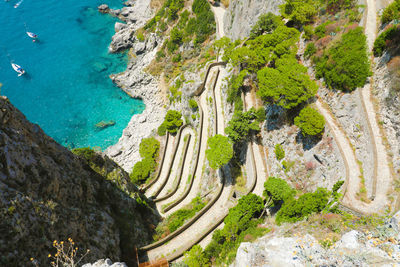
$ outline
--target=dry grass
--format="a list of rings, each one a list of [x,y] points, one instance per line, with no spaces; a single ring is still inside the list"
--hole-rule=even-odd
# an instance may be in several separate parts
[[[221,3],[225,6],[223,7],[228,8],[230,3],[230,0],[221,0]]]
[[[165,2],[167,0],[151,0],[150,5],[151,8],[157,10],[159,10]]]

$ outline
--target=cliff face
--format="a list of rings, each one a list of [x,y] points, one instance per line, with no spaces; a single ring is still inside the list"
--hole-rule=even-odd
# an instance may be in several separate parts
[[[279,5],[283,4],[284,0],[231,0],[228,8],[225,14],[224,19],[224,31],[228,37],[234,40],[245,38],[249,36],[251,28],[257,21],[259,16],[266,13],[271,12],[275,14],[279,14]]]
[[[106,163],[109,159],[101,156],[98,161],[105,171],[104,177],[90,167],[85,160],[76,156],[49,137],[38,126],[31,123],[5,97],[0,97],[0,236],[0,266],[27,266],[31,257],[38,260],[40,266],[49,265],[48,254],[56,253],[52,246],[53,240],[65,240],[71,236],[81,251],[91,250],[84,262],[90,261],[107,256],[114,260],[133,262],[133,245],[140,246],[151,240],[151,225],[156,223],[157,218],[149,207],[140,200],[145,198],[140,195],[135,187],[127,186],[128,175],[116,165]]]

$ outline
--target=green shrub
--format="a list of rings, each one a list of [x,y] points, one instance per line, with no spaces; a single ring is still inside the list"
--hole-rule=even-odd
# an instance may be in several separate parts
[[[329,199],[330,194],[326,189],[322,188],[318,188],[314,193],[306,193],[301,196],[297,199],[291,199],[285,202],[282,207],[278,212],[276,216],[276,220],[277,224],[281,224],[283,222],[295,222],[301,220],[310,214],[319,212],[323,210],[327,206]]]
[[[278,16],[270,12],[266,13],[268,14],[264,14],[259,17],[257,22],[253,27],[250,33],[250,38],[255,38],[265,33],[271,32],[273,31],[279,26],[283,25],[282,19]]]
[[[313,22],[314,18],[317,14],[319,1],[317,0],[286,0],[284,4],[280,6],[281,13],[284,17],[289,19],[293,21],[295,25],[299,26],[307,24]]]
[[[309,58],[316,53],[317,50],[314,43],[312,42],[311,42],[307,44],[304,54],[304,57],[308,59]]]
[[[229,162],[233,155],[233,149],[232,144],[229,139],[229,138],[219,134],[216,135],[208,139],[207,144],[208,144],[208,148],[206,151],[206,156],[208,160],[211,167],[211,168],[215,169],[219,169],[221,167],[225,165]]]
[[[296,107],[305,102],[316,94],[318,88],[315,82],[308,76],[306,67],[298,63],[296,58],[293,56],[286,56],[275,61],[276,68],[271,68],[267,67],[257,72],[257,76],[259,87],[257,94],[265,101],[274,103],[284,108],[289,109]]]
[[[192,109],[197,109],[198,107],[198,105],[196,101],[197,100],[191,99],[189,101],[189,107]]]
[[[144,183],[153,171],[155,171],[155,162],[153,158],[145,158],[141,161],[137,162],[134,166],[130,175],[130,178],[133,184],[140,184]]]
[[[165,130],[172,134],[176,134],[178,130],[182,125],[183,124],[182,115],[179,111],[171,110],[169,110],[166,115],[164,121],[160,127],[158,128],[158,132],[160,136],[161,134],[159,133],[164,133],[164,134],[161,135],[166,135],[165,134]]]
[[[151,138],[144,138],[141,142],[140,146],[139,147],[139,152],[142,158],[157,158],[160,146],[160,142],[156,139],[153,137],[149,137]]]
[[[282,160],[285,156],[285,152],[281,145],[280,144],[276,144],[275,147],[275,154],[276,158],[278,161]]]
[[[340,11],[341,10],[349,10],[355,6],[356,2],[355,0],[328,0],[327,3],[327,9],[330,14],[334,14]]]
[[[143,32],[139,31],[138,31],[136,35],[137,39],[141,42],[142,42],[146,39],[145,38],[143,34]]]
[[[259,118],[260,114],[257,114],[256,110],[253,108],[246,112],[239,111],[235,111],[235,112],[232,118],[229,122],[227,127],[225,128],[225,132],[232,141],[236,143],[246,140],[249,136],[252,131],[260,131],[260,125],[259,127],[260,122]]]
[[[158,127],[157,132],[159,136],[164,136],[166,133],[167,129],[165,124],[163,123]]]
[[[313,27],[310,25],[306,25],[308,26],[304,26],[303,31],[304,29],[304,34],[303,36],[305,40],[311,40],[312,36],[314,33]]]
[[[304,135],[308,135],[313,136],[321,134],[323,132],[325,125],[325,120],[323,116],[316,110],[310,107],[306,107],[301,110],[301,111],[299,115],[294,120],[295,125],[299,127]]]
[[[292,199],[295,194],[295,190],[288,185],[286,181],[280,178],[273,177],[269,177],[267,181],[264,184],[264,190],[263,195],[267,200],[267,202],[268,206],[272,205],[276,206],[285,201]]]
[[[253,239],[266,233],[268,230],[264,228],[258,228],[258,224],[262,221],[255,219],[259,216],[263,209],[263,202],[261,198],[254,194],[249,194],[241,198],[236,206],[230,209],[228,214],[224,221],[224,228],[220,230],[216,230],[213,235],[211,243],[207,246],[205,250],[200,253],[197,253],[198,257],[205,258],[209,261],[212,259],[214,260],[213,265],[219,266],[231,263],[235,257],[238,246],[239,247],[240,243],[244,241],[245,237],[248,238],[250,235]]]
[[[367,52],[367,47],[366,38],[361,27],[356,27],[358,28],[350,30],[342,36],[341,40],[332,45],[327,51],[325,51],[323,56],[319,58],[314,57],[316,65],[316,72],[317,78],[323,77],[327,85],[331,88],[335,88],[346,91],[350,91],[363,86],[370,75],[370,65]]]
[[[376,40],[375,40],[373,49],[374,55],[375,56],[382,56],[384,50],[388,48],[388,44],[394,41],[395,45],[399,45],[397,41],[400,41],[400,27],[394,26],[392,26],[380,34]],[[395,41],[394,40],[398,39]]]
[[[84,147],[86,148],[75,148],[71,150],[71,152],[78,156],[79,156],[87,160],[88,161],[90,161],[95,157],[96,153],[94,150],[89,147]]]
[[[210,266],[209,261],[205,256],[203,252],[202,247],[199,245],[194,245],[190,250],[184,253],[184,263],[189,267],[206,267]]]
[[[320,25],[315,28],[314,33],[318,38],[319,39],[325,36],[326,34],[326,26],[333,23],[332,21],[328,21]]]
[[[172,59],[172,60],[175,64],[176,63],[180,62],[182,59],[182,57],[180,53],[176,54]]]
[[[395,19],[400,19],[400,0],[396,0],[393,2],[385,8],[382,14],[381,19],[382,24],[388,23],[389,22]]]

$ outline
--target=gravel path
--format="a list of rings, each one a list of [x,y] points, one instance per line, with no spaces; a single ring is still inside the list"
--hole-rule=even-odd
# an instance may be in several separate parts
[[[347,167],[347,187],[342,202],[348,206],[353,208],[365,214],[380,213],[385,211],[385,208],[388,203],[387,194],[390,188],[392,179],[387,157],[387,153],[382,141],[381,133],[377,123],[375,111],[371,99],[371,84],[366,84],[361,90],[361,96],[365,106],[365,113],[372,130],[372,141],[376,148],[376,153],[375,157],[376,165],[376,195],[374,200],[368,204],[355,198],[360,188],[360,171],[352,148],[344,133],[339,128],[337,123],[328,110],[324,106],[322,101],[318,98],[316,105],[324,117],[328,126],[332,131],[337,143],[340,148]],[[377,20],[376,9],[374,0],[367,0],[367,16],[365,32],[367,36],[368,51],[372,51],[373,43],[376,37],[377,25]]]

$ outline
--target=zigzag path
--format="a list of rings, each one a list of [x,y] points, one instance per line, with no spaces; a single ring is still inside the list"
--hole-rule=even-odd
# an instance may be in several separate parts
[[[331,130],[340,149],[347,168],[347,176],[342,203],[358,212],[365,214],[380,213],[384,211],[389,202],[387,196],[392,180],[386,149],[383,144],[382,136],[376,118],[376,114],[371,99],[371,84],[367,83],[361,90],[360,94],[365,106],[365,113],[372,132],[372,142],[375,146],[375,168],[377,168],[374,184],[376,184],[376,188],[375,197],[373,201],[369,203],[365,203],[357,199],[356,196],[360,189],[360,179],[361,175],[354,152],[344,132],[339,127],[337,123],[321,99],[317,99],[316,106],[325,118],[327,125]],[[377,26],[377,17],[375,4],[375,0],[367,0],[367,16],[365,32],[367,36],[368,51],[372,51],[374,41],[376,37]]]

